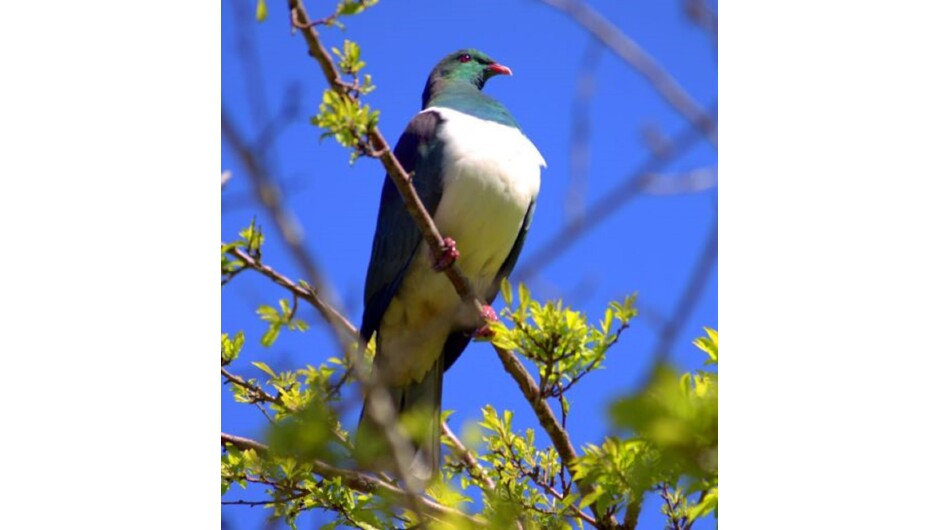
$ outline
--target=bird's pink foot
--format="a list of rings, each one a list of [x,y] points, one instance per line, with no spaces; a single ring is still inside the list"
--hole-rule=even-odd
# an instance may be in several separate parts
[[[490,327],[488,323],[482,326],[473,332],[473,337],[477,339],[487,339],[493,337],[495,333]],[[494,322],[498,320],[497,312],[489,305],[483,305],[481,315],[485,321]]]
[[[433,267],[436,272],[440,272],[450,267],[456,260],[460,254],[456,247],[456,243],[451,237],[445,237],[443,240],[442,253],[440,259],[434,260],[433,256],[434,263]]]

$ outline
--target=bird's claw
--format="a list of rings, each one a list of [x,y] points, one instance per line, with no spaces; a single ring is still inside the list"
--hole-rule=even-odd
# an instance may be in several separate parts
[[[495,333],[490,327],[488,323],[486,323],[472,333],[474,339],[488,339],[493,337]],[[498,316],[494,309],[489,305],[483,305],[481,312],[481,316],[485,321],[494,322],[498,320]]]
[[[435,260],[433,267],[436,272],[440,272],[450,267],[456,260],[460,254],[456,247],[456,243],[451,237],[445,237],[441,248],[442,252],[441,257]]]

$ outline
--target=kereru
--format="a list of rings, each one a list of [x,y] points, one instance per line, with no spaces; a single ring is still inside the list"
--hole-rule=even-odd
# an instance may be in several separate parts
[[[517,261],[531,221],[545,161],[504,106],[480,91],[492,76],[512,74],[511,70],[477,50],[462,49],[447,56],[433,68],[422,95],[422,110],[410,122],[393,151],[405,170],[413,174],[414,187],[449,247],[445,261],[437,263],[389,176],[384,182],[365,289],[361,335],[366,342],[377,332],[374,371],[387,387],[399,414],[420,410],[431,423],[413,443],[415,451],[409,472],[425,482],[437,473],[440,459],[440,422],[443,374],[466,348],[480,322],[480,314],[472,307],[462,302],[446,275],[438,272],[455,258],[477,293],[490,304],[498,292],[501,280],[509,275]],[[360,419],[359,439],[364,437],[371,425],[365,412]]]

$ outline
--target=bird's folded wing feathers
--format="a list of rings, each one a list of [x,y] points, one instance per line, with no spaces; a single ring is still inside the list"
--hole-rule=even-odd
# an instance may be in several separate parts
[[[391,178],[386,175],[382,191],[380,206],[366,282],[363,319],[360,329],[361,336],[366,340],[377,330],[383,314],[398,290],[405,272],[408,268],[422,240],[422,236],[418,227],[407,210],[400,194]],[[393,152],[407,173],[414,172],[413,183],[427,211],[433,216],[442,195],[441,163],[443,146],[437,135],[441,120],[439,115],[432,111],[425,111],[415,116],[399,139]]]

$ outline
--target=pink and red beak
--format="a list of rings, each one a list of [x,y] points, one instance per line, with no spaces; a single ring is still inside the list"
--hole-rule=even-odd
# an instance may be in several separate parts
[[[492,63],[487,68],[487,72],[491,75],[512,75],[512,71],[509,67],[496,63]]]

